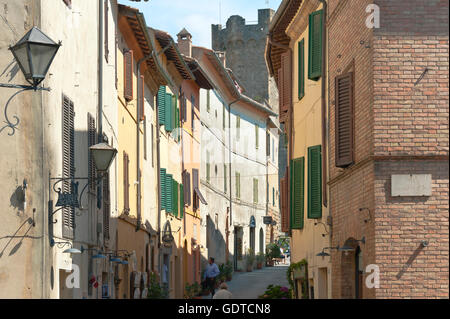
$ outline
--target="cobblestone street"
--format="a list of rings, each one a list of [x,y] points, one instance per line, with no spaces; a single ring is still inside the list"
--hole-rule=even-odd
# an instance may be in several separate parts
[[[227,281],[228,289],[233,295],[233,299],[257,299],[259,295],[264,293],[268,285],[272,284],[289,287],[286,274],[289,264],[283,264],[272,267],[265,267],[259,270],[255,270],[251,272],[234,272],[232,281],[228,282]],[[203,297],[206,299],[211,299],[211,295]]]

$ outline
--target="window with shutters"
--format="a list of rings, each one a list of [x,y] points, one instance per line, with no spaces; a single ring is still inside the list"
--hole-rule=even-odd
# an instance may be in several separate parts
[[[236,185],[236,198],[240,199],[240,173],[236,172],[235,171]]]
[[[352,72],[336,77],[335,82],[335,162],[335,166],[344,168],[354,163],[354,105],[353,82],[353,73]]]
[[[103,197],[102,195],[103,203],[103,235],[105,240],[108,240],[110,237],[110,231],[109,233],[110,225],[110,177],[108,172],[103,178]]]
[[[104,0],[104,49],[105,59],[108,64],[109,50],[108,43],[109,37],[108,33],[109,29],[109,22],[108,24],[109,18],[109,13],[108,0]]]
[[[321,157],[321,144],[316,146],[310,147],[308,149],[308,213],[308,218],[313,219],[322,218],[322,183],[321,176],[322,172]]]
[[[199,187],[199,176],[198,169],[194,169],[192,170],[192,174],[193,192],[192,190],[193,198],[193,210],[196,211],[199,207],[199,198],[195,189]]]
[[[174,196],[173,187],[173,175],[171,174],[166,174],[166,180],[165,184],[166,190],[166,200],[165,207],[167,212],[172,213],[174,212],[173,207]]]
[[[96,174],[96,170],[94,161],[91,152],[89,151],[89,147],[95,145],[97,140],[96,138],[97,136],[96,131],[95,120],[93,116],[92,116],[89,112],[87,116],[88,126],[88,169],[89,189],[92,193],[93,192],[95,191],[96,181],[95,183]]]
[[[158,121],[160,126],[163,125],[165,125],[165,112],[166,92],[166,87],[164,86],[160,86],[157,94],[157,98],[158,116]]]
[[[68,97],[63,95],[62,102],[62,134],[62,168],[63,166],[62,177],[65,178],[70,179],[75,177],[75,155],[74,151],[75,145],[74,116],[75,116],[74,109],[74,104]],[[62,217],[63,237],[68,238],[74,238],[75,218],[75,208],[67,207],[62,208]],[[72,193],[72,184],[70,180],[64,180],[62,184],[62,191],[66,193]]]
[[[289,108],[291,103],[292,97],[292,83],[291,56],[291,52],[287,51],[281,55],[281,82],[282,82],[280,91],[282,96],[281,99],[281,105],[280,110],[283,114],[289,112]]]
[[[304,185],[305,185],[304,181],[305,161],[304,157],[302,157],[291,161],[290,173],[291,187],[290,186],[291,194],[291,212],[290,217],[291,225],[291,229],[302,229],[304,226]]]
[[[187,122],[187,99],[184,95],[183,93],[183,96],[183,121],[186,122]]]
[[[165,129],[167,132],[171,132],[173,129],[173,117],[174,117],[172,113],[173,113],[172,96],[170,93],[166,93],[165,98]]]
[[[206,179],[209,184],[210,181],[210,152],[208,151],[206,151]]]
[[[166,169],[162,168],[160,170],[160,191],[161,195],[160,200],[161,206],[161,210],[166,210],[166,187]]]
[[[130,50],[124,53],[124,97],[126,101],[131,101],[133,98],[133,52],[134,51]]]
[[[183,184],[181,184],[179,185],[180,189],[179,193],[180,195],[179,204],[180,218],[183,218],[184,214],[184,188]]]
[[[305,94],[305,82],[304,53],[304,39],[302,39],[298,44],[298,98],[299,100],[303,98]]]
[[[178,217],[178,204],[179,206],[178,199],[178,183],[174,180],[172,180],[172,188],[173,196],[172,201],[173,213],[175,217]]]
[[[321,77],[322,69],[322,38],[323,26],[322,28],[323,20],[323,10],[319,10],[314,12],[309,15],[309,39],[308,62],[308,78],[312,80],[317,80]]]
[[[128,154],[124,151],[123,156],[123,187],[124,207],[124,214],[128,214],[130,210],[129,203],[129,185],[130,187],[129,180],[129,158]]]
[[[253,181],[253,203],[257,204],[258,202],[258,179],[254,178]]]
[[[284,232],[289,232],[289,227],[290,219],[289,221],[288,200],[288,180],[286,177],[280,180],[281,190],[281,231]],[[287,173],[284,175],[287,176]]]
[[[207,111],[209,114],[210,110],[210,90],[207,90],[207,100],[206,98],[207,106],[206,104],[207,108]]]
[[[184,197],[184,204],[190,206],[191,204],[191,179],[190,174],[189,172],[185,170],[183,173],[183,179]]]

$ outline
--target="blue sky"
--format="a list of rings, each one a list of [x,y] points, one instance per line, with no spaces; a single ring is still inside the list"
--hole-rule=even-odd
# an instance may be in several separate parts
[[[246,19],[246,24],[257,23],[257,10],[269,7],[276,10],[280,4],[282,0],[268,0],[269,4],[267,6],[267,0],[151,0],[147,2],[135,2],[127,0],[119,0],[119,3],[137,8],[144,14],[147,24],[151,27],[166,31],[176,40],[176,35],[184,26],[193,35],[193,44],[197,46],[211,47],[211,24],[218,24],[221,16],[220,23],[225,27],[228,16],[235,15],[239,15]]]

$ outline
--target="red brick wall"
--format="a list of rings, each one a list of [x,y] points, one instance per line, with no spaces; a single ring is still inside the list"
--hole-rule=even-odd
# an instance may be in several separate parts
[[[375,202],[376,264],[380,266],[380,288],[376,290],[376,298],[449,298],[449,292],[449,195],[448,190],[449,184],[448,161],[388,161],[375,163]],[[432,174],[432,197],[391,197],[391,174]],[[420,243],[423,239],[429,241],[429,247],[421,248]]]

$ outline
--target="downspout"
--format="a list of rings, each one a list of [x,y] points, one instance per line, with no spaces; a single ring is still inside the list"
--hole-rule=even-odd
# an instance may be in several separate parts
[[[140,69],[141,63],[147,60],[152,57],[152,53],[138,60],[137,65],[137,95],[138,93],[137,100],[137,108],[136,106],[137,112],[136,124],[137,152],[137,191],[137,217],[136,232],[140,230],[141,228],[141,184],[140,157],[140,131],[141,113],[140,106],[144,99],[144,92],[142,89],[142,84],[140,83],[141,79],[141,73]]]
[[[98,32],[98,73],[99,71],[98,78],[98,107],[97,111],[98,111],[97,115],[98,127],[98,143],[104,142],[103,141],[102,119],[103,113],[103,44],[104,40],[103,35],[103,17],[104,13],[103,6],[103,0],[99,0],[99,14],[98,18],[99,23]]]
[[[232,105],[242,99],[241,98],[240,96],[239,98],[235,100],[228,105],[229,109],[229,157],[229,178],[230,194],[229,198],[230,214],[230,227],[232,224],[232,175],[231,153],[231,107]]]
[[[328,205],[327,182],[327,119],[326,115],[327,113],[326,96],[327,70],[326,57],[327,45],[327,34],[326,36],[327,29],[326,25],[327,17],[327,4],[326,0],[319,0],[323,5],[323,12],[322,35],[322,69],[321,100],[322,104],[321,108],[322,118],[322,170],[322,194],[323,204],[326,208]]]

